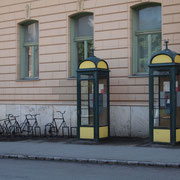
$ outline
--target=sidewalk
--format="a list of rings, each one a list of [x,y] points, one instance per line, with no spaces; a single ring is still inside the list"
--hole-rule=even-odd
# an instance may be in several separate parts
[[[156,166],[163,167],[180,167],[180,146],[173,147],[169,145],[150,145],[147,141],[127,139],[127,143],[125,139],[117,139],[112,141],[101,143],[96,143],[85,141],[79,141],[75,139],[66,139],[62,138],[60,139],[38,139],[34,140],[26,139],[28,140],[6,141],[0,141],[0,158],[7,158],[28,159],[49,160],[64,161],[79,162],[94,163],[98,163],[132,165]]]

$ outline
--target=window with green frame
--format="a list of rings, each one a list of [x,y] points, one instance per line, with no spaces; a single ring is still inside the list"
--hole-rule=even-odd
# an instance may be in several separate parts
[[[134,75],[143,74],[147,74],[148,72],[148,66],[151,56],[161,50],[161,8],[160,4],[148,4],[146,5],[134,8],[132,12],[132,19],[133,27],[132,25],[133,31],[133,57],[133,73]]]
[[[76,77],[76,70],[79,63],[83,60],[92,55],[93,41],[93,34],[94,29],[93,20],[93,14],[91,13],[81,13],[71,17],[70,21],[71,37],[71,60],[71,72],[70,76],[72,77]]]
[[[20,24],[20,79],[37,79],[39,76],[39,34],[38,21],[30,20],[32,21],[27,21],[23,23]]]

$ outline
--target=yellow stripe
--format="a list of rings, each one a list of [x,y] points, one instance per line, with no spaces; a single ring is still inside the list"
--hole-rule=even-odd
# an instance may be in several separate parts
[[[99,127],[99,138],[104,138],[108,137],[108,126],[104,126],[106,127]]]
[[[90,61],[85,61],[81,63],[79,67],[79,69],[83,69],[94,68],[96,67],[94,63]]]
[[[104,61],[100,61],[97,66],[97,68],[108,69],[107,65]]]
[[[170,130],[164,129],[154,129],[154,140],[152,141],[157,142],[170,143]]]
[[[180,140],[180,129],[177,129],[176,132],[176,142],[179,142]]]
[[[175,59],[175,63],[180,63],[180,55],[176,55]]]
[[[158,63],[156,64],[161,63],[172,63],[172,61],[171,57],[170,57],[167,55],[157,55],[159,56],[155,56],[152,60],[152,64],[155,64]]]
[[[94,139],[94,128],[92,127],[80,127],[80,139]]]

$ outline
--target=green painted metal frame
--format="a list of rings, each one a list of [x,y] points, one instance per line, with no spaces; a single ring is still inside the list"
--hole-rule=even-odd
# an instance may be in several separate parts
[[[149,139],[152,144],[153,140],[153,135],[154,119],[154,102],[153,104],[154,98],[154,84],[153,71],[151,68],[149,71],[149,138],[151,139]]]
[[[97,143],[100,139],[99,138],[99,112],[99,90],[99,77],[102,75],[106,78],[107,82],[107,118],[108,134],[109,137],[110,133],[110,118],[109,99],[109,69],[99,69],[96,68],[92,69],[78,69],[77,72],[77,135],[79,140],[80,138],[80,127],[84,127],[82,126],[81,125],[81,81],[84,80],[94,80],[94,119],[94,139]],[[81,79],[81,75],[92,75],[93,77],[94,78]],[[93,126],[88,126],[91,127]],[[87,125],[86,127],[88,127]]]

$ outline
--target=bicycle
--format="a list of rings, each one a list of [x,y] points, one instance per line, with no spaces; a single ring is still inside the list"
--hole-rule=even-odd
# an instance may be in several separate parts
[[[22,123],[21,123],[20,127],[21,125],[21,132],[28,136],[31,134],[33,136],[35,135],[36,137],[38,133],[40,137],[41,135],[41,129],[39,125],[38,124],[37,117],[36,119],[37,115],[41,115],[39,114],[33,114],[35,115],[30,114],[26,114],[25,117],[25,121]]]
[[[21,129],[19,124],[16,118],[20,116],[15,116],[11,114],[7,114],[6,116],[8,117],[5,119],[0,120],[1,121],[4,123],[2,124],[1,122],[0,126],[0,133],[5,136],[20,135],[21,133]]]
[[[61,117],[59,117],[53,118],[52,122],[45,125],[45,136],[49,136],[47,135],[54,136],[58,136],[61,128],[62,128],[62,136],[64,136],[64,129],[67,129],[68,131],[68,137],[69,135],[69,127],[68,127],[64,118],[64,115],[66,111],[63,112],[59,111],[55,111],[61,114]],[[59,126],[58,128],[58,122],[56,121],[62,121]]]
[[[5,125],[4,127],[4,120],[6,119],[1,119],[0,122],[0,134],[1,136],[5,136],[7,131]],[[1,123],[2,121],[3,123]]]

